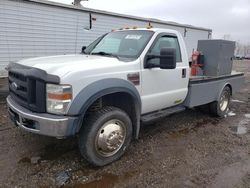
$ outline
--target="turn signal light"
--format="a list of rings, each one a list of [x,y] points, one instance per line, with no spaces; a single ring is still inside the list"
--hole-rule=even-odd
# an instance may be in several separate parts
[[[72,94],[70,93],[54,94],[56,93],[48,93],[48,97],[49,99],[60,100],[71,100],[72,98]]]

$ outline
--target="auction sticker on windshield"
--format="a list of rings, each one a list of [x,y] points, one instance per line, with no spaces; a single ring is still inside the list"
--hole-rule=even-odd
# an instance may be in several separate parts
[[[143,35],[141,35],[128,35],[124,38],[127,39],[139,40],[142,36]]]

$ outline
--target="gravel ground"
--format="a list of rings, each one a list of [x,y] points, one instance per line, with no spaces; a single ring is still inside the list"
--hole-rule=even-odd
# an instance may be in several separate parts
[[[234,69],[240,71],[245,72],[247,78],[246,83],[246,87],[234,97],[228,117],[221,119],[212,117],[195,110],[188,110],[182,113],[173,115],[151,125],[143,126],[140,135],[140,139],[134,142],[123,157],[118,161],[105,167],[99,168],[94,168],[86,163],[80,156],[77,147],[76,139],[72,138],[65,140],[58,140],[25,132],[15,127],[8,119],[6,108],[6,104],[4,100],[0,100],[0,187],[91,187],[204,187],[250,187],[250,91],[250,61],[240,61],[234,63]]]

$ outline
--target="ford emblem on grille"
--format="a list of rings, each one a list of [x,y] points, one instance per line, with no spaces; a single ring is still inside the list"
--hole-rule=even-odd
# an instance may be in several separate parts
[[[18,89],[18,85],[14,82],[12,83],[11,84],[12,88],[16,90]]]

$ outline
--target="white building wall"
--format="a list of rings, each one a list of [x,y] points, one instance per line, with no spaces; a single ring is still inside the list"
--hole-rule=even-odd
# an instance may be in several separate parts
[[[186,34],[184,38],[184,40],[186,44],[187,50],[187,54],[188,52],[189,57],[191,57],[191,55],[193,51],[193,50],[197,50],[198,40],[210,39],[211,36],[210,36],[208,31],[201,31],[193,29],[187,28],[186,30]]]
[[[134,20],[125,18],[117,17],[106,15],[94,13],[92,14],[92,18],[96,19],[97,20],[92,22],[93,24],[92,29],[89,31],[85,31],[86,35],[86,40],[84,40],[85,44],[88,44],[92,42],[98,37],[114,29],[118,29],[122,28],[129,27],[131,28],[135,26],[137,27],[141,27],[145,28],[148,24],[148,22],[144,21]]]
[[[87,27],[89,23],[89,18],[88,13],[63,8],[59,8],[35,3],[31,3],[23,1],[18,1],[0,0],[0,75],[4,74],[4,68],[9,62],[13,62],[25,58],[40,56],[43,56],[72,53],[78,53],[80,44],[84,37],[83,31],[85,27]]]
[[[148,21],[141,20],[110,15],[99,13],[92,13],[92,26],[91,30],[88,30],[90,26],[89,12],[83,10],[79,10],[58,6],[52,6],[47,4],[17,0],[0,0],[0,76],[5,75],[4,67],[10,62],[14,62],[24,58],[62,54],[79,53],[82,46],[86,46],[96,39],[98,37],[112,30],[127,27],[132,27],[136,26],[145,28],[148,24]],[[187,34],[184,38],[188,49],[188,54],[191,55],[192,49],[197,47],[197,41],[200,39],[207,39],[209,31],[192,29],[187,29]],[[151,23],[154,27],[174,29],[180,31],[184,37],[184,34],[185,28],[181,26],[176,26],[160,23],[156,23],[152,21]]]

